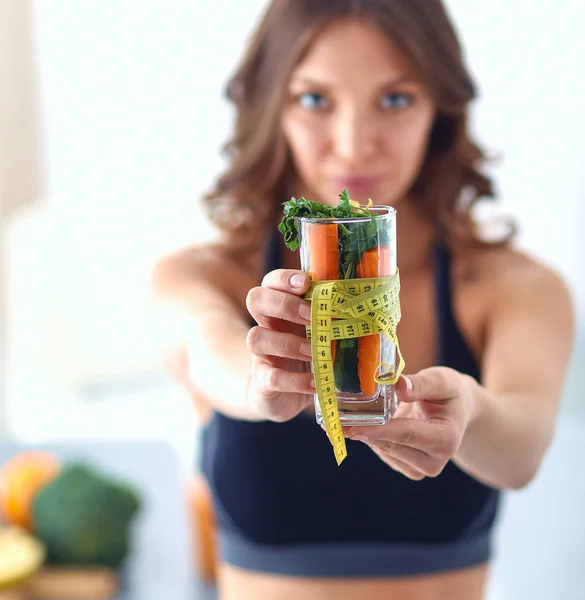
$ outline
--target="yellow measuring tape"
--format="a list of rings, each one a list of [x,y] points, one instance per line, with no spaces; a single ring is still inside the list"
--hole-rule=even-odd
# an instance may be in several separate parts
[[[311,339],[313,368],[317,395],[327,434],[333,447],[338,466],[347,456],[345,439],[339,417],[337,396],[335,387],[331,346],[331,341],[381,334],[387,335],[396,347],[398,358],[398,366],[396,371],[382,363],[378,367],[375,379],[377,383],[391,385],[396,383],[405,365],[399,346],[396,329],[401,317],[399,297],[400,285],[398,271],[394,276],[388,277],[349,280],[319,281],[312,282],[309,290],[305,296],[311,303],[311,321],[307,329],[307,337]],[[386,373],[379,373],[385,367]]]

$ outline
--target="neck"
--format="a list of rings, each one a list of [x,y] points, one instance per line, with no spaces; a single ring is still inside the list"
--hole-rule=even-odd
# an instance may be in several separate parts
[[[402,274],[410,274],[428,268],[432,263],[432,252],[435,239],[435,234],[431,225],[417,213],[411,202],[404,200],[397,210],[397,262]]]

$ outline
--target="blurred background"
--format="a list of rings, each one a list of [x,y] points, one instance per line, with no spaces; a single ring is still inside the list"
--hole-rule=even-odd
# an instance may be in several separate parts
[[[232,113],[222,97],[223,86],[265,4],[264,0],[202,2],[189,0],[51,0],[0,0],[0,436],[14,444],[61,448],[65,444],[119,444],[129,452],[154,445],[177,467],[177,481],[189,480],[198,454],[198,424],[188,397],[163,373],[147,290],[151,266],[161,254],[212,235],[197,201],[223,167],[219,149],[229,133]],[[578,340],[560,416],[557,436],[538,479],[525,490],[508,494],[498,531],[499,554],[492,575],[491,600],[584,598],[585,488],[580,468],[585,457],[585,411],[582,391],[585,380],[585,84],[581,75],[585,57],[585,4],[545,0],[447,0],[481,93],[473,109],[473,128],[483,145],[499,158],[490,168],[497,181],[502,211],[515,217],[520,225],[519,246],[561,271],[573,289],[579,322]],[[198,589],[202,598],[213,591]]]

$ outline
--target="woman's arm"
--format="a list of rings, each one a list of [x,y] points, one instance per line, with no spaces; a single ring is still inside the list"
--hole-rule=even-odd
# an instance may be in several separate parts
[[[556,275],[541,267],[534,265],[509,275],[498,294],[498,301],[491,312],[492,317],[487,325],[486,340],[482,364],[483,386],[475,385],[471,394],[472,416],[455,459],[460,466],[477,477],[498,486],[516,488],[524,486],[533,478],[552,439],[558,406],[563,390],[566,373],[572,350],[574,330],[573,310],[570,295],[565,285]]]
[[[224,256],[216,249],[207,247],[183,252],[164,258],[154,269],[154,293],[158,310],[158,328],[161,333],[168,363],[183,369],[177,378],[195,398],[204,397],[212,408],[234,418],[245,420],[260,420],[285,421],[294,417],[313,401],[314,377],[305,367],[310,360],[310,346],[304,337],[304,326],[309,323],[310,306],[302,297],[311,283],[305,272],[291,270],[274,270],[264,276],[261,282],[254,266],[244,264],[241,256],[237,259]],[[249,320],[252,315],[259,326],[250,328]]]
[[[551,441],[573,342],[573,310],[569,293],[563,282],[553,273],[533,263],[509,266],[503,263],[500,270],[489,274],[490,286],[477,292],[493,298],[486,327],[482,365],[483,385],[451,368],[433,367],[402,378],[396,387],[401,402],[395,417],[381,428],[353,427],[347,430],[348,437],[366,442],[388,465],[413,479],[439,475],[449,459],[484,483],[500,488],[519,488],[529,483],[534,476]]]
[[[251,369],[252,358],[246,344],[248,329],[244,301],[247,291],[255,282],[251,266],[238,267],[229,255],[216,246],[189,248],[164,257],[155,266],[152,279],[156,323],[165,363],[173,375],[197,401],[200,414],[205,413],[205,402],[212,408],[232,417],[248,420],[256,420],[260,418],[246,403],[247,387]]]

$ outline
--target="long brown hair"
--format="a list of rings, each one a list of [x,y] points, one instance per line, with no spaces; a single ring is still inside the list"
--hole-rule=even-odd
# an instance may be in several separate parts
[[[204,199],[210,218],[219,228],[233,237],[246,233],[245,240],[261,241],[268,227],[273,225],[276,211],[293,194],[294,171],[281,126],[281,119],[288,79],[319,30],[333,20],[349,17],[365,19],[374,24],[395,43],[411,62],[422,82],[428,88],[438,110],[423,166],[409,194],[422,213],[433,225],[439,238],[449,243],[457,241],[481,242],[471,215],[472,207],[479,198],[494,198],[493,182],[479,169],[487,157],[470,136],[467,127],[467,106],[476,95],[474,83],[464,64],[460,45],[441,0],[272,0],[238,68],[227,85],[227,96],[236,108],[235,133],[224,149],[229,159],[228,168],[219,178],[214,188]]]

